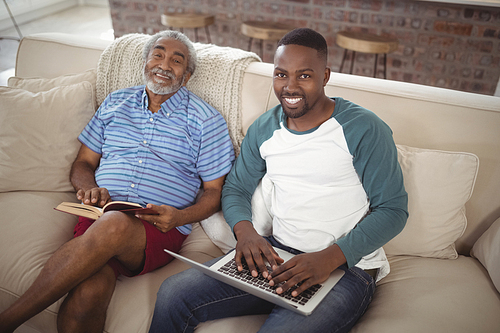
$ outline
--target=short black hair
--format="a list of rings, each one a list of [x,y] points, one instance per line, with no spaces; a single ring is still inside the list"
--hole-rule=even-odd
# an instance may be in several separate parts
[[[278,43],[278,47],[284,45],[298,45],[312,48],[318,51],[318,56],[327,60],[328,50],[327,42],[323,36],[317,32],[311,29],[307,28],[298,28],[289,32],[284,36],[281,39]]]

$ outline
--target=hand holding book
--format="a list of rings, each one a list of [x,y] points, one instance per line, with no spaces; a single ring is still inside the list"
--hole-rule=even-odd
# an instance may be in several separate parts
[[[120,201],[112,201],[103,206],[102,208],[88,205],[81,203],[67,202],[63,202],[56,207],[55,209],[60,211],[79,216],[90,218],[95,220],[101,216],[108,211],[120,211],[125,213],[134,215],[138,214],[151,215],[158,215],[158,212],[153,209],[149,208],[143,207],[139,204],[135,203]]]
[[[142,211],[138,211],[135,215],[140,219],[149,223],[155,226],[159,230],[164,233],[178,226],[178,222],[182,220],[181,216],[183,212],[171,206],[165,205],[158,206],[152,204],[148,204],[147,208],[155,211],[158,215],[147,214]]]

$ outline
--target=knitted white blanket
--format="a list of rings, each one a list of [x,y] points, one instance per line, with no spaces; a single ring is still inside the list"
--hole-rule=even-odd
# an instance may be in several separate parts
[[[236,155],[238,155],[243,135],[241,120],[241,90],[244,71],[251,62],[261,60],[256,54],[231,47],[222,47],[210,44],[193,43],[198,57],[198,65],[195,72],[187,84],[187,88],[218,110],[226,120]],[[112,42],[103,52],[98,63],[97,70],[96,97],[98,105],[102,103],[107,95],[115,90],[144,84],[142,75],[143,67],[142,52],[144,44],[152,36],[143,34],[130,34],[121,37]]]

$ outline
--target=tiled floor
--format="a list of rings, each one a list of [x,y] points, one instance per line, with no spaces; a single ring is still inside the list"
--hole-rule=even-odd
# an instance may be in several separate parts
[[[105,7],[89,6],[77,6],[39,19],[31,22],[19,25],[20,30],[23,36],[44,32],[63,32],[78,35],[88,35],[110,40],[114,38],[109,8]],[[14,75],[14,68],[18,42],[10,39],[0,39],[0,85],[6,85],[8,78]],[[12,28],[0,31],[0,36],[9,36],[18,37],[17,31],[14,26]]]

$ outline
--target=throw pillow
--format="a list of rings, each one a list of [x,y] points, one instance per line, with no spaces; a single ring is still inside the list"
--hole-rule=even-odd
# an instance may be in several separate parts
[[[0,87],[0,103],[2,107],[0,113],[0,192],[25,190],[40,191],[73,191],[69,178],[70,167],[75,158],[80,146],[77,137],[95,112],[95,94],[92,85],[88,82],[82,82],[77,84],[57,87],[44,92],[34,93],[21,89],[6,87]]]
[[[8,86],[10,87],[23,89],[35,93],[45,91],[61,86],[65,85],[69,85],[79,83],[86,81],[92,84],[94,88],[96,84],[96,69],[92,69],[81,73],[66,75],[50,79],[36,77],[30,78],[10,77],[8,80]]]
[[[465,204],[471,197],[478,170],[479,161],[476,155],[470,153],[452,152],[415,148],[398,145],[398,159],[403,172],[405,188],[408,194],[408,201],[409,217],[406,225],[402,232],[384,246],[387,255],[409,255],[427,257],[452,259],[458,256],[454,243],[463,233],[466,227]]]
[[[264,237],[272,234],[272,216],[270,212],[271,198],[273,189],[273,185],[270,179],[265,175],[255,190],[251,200],[252,212],[252,222],[257,232]],[[230,227],[225,220],[222,212],[220,211],[201,222],[201,225],[207,235],[217,247],[219,247],[223,253],[227,253],[236,246],[236,240]]]
[[[95,69],[91,69],[84,72],[75,74],[70,74],[50,79],[37,77],[28,78],[12,77],[8,78],[8,86],[10,87],[23,89],[35,93],[47,91],[56,87],[75,84],[80,83],[86,81],[92,84],[93,91],[95,91],[97,76]],[[96,105],[96,108],[100,105]]]
[[[479,260],[488,272],[497,290],[500,292],[500,217],[488,229],[475,243],[471,251],[471,255]]]

